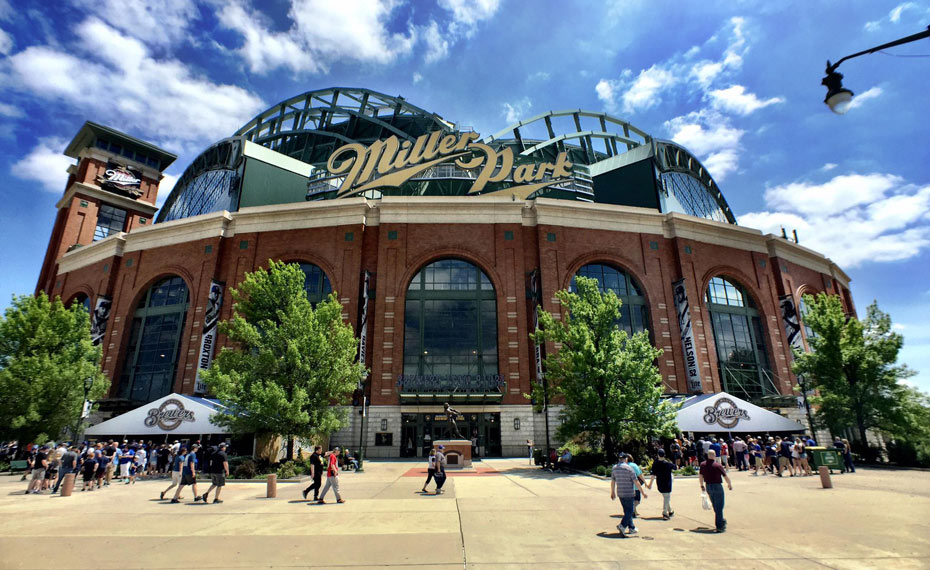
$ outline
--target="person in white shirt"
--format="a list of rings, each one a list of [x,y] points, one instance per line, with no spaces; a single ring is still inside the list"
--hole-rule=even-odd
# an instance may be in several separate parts
[[[131,483],[134,483],[137,476],[140,478],[144,478],[145,471],[147,463],[146,461],[147,457],[147,452],[141,444],[135,452],[134,461],[136,469],[134,474],[131,471],[130,479]]]

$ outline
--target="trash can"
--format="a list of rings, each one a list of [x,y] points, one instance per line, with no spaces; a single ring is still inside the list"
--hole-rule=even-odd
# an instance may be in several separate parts
[[[833,469],[842,470],[843,466],[843,461],[837,450],[832,448],[818,447],[808,447],[806,452],[810,453],[810,460],[812,469],[817,470],[822,466],[826,467],[832,472]]]

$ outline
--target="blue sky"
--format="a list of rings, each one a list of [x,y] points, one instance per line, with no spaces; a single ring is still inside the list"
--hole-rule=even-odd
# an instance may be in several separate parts
[[[13,294],[32,293],[66,177],[64,147],[85,120],[93,120],[153,142],[179,155],[160,191],[163,201],[175,179],[202,148],[232,133],[262,109],[304,91],[332,86],[359,86],[406,97],[408,101],[483,134],[495,133],[512,121],[545,111],[578,108],[608,111],[657,137],[676,140],[700,157],[719,184],[742,225],[778,233],[780,226],[798,230],[801,243],[831,257],[851,275],[853,294],[861,316],[873,298],[889,313],[907,341],[901,359],[920,373],[911,381],[930,392],[930,130],[927,125],[930,58],[930,39],[844,62],[845,85],[857,95],[847,116],[835,116],[822,104],[824,62],[923,30],[930,24],[928,3],[867,1],[773,2],[733,1],[522,2],[502,0],[440,0],[433,2],[394,0],[199,0],[63,0],[56,3],[0,0],[0,279],[0,309],[7,307]]]

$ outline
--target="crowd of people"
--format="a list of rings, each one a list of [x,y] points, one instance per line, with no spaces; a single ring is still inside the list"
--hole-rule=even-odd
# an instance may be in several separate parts
[[[212,476],[213,484],[208,492],[201,496],[195,495],[196,500],[205,500],[210,491],[216,488],[215,502],[222,502],[218,496],[228,474],[228,463],[225,452],[226,443],[206,450],[197,442],[187,446],[176,440],[173,444],[125,440],[120,443],[113,440],[105,442],[83,442],[79,444],[64,442],[28,446],[21,451],[14,441],[4,447],[4,456],[10,459],[22,457],[28,466],[22,480],[29,480],[25,494],[59,493],[66,476],[74,473],[76,488],[79,481],[81,491],[99,490],[119,483],[130,485],[141,479],[172,477],[172,486],[178,485],[180,490],[192,477],[196,477],[198,463]]]

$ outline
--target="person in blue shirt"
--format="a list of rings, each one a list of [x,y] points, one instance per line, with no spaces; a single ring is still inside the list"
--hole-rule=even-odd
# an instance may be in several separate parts
[[[722,447],[719,440],[716,438],[712,438],[711,443],[709,448],[715,452],[715,460],[717,463],[721,463],[721,455]]]
[[[641,499],[641,487],[645,482],[643,475],[643,471],[640,466],[634,462],[633,456],[627,453],[628,460],[627,464],[632,468],[640,485],[637,489],[634,496],[634,509],[633,516],[634,518],[639,517],[638,509]]]
[[[184,461],[181,474],[181,481],[171,503],[179,503],[180,494],[184,486],[191,485],[193,489],[195,502],[200,499],[197,489],[196,483],[197,463],[197,450],[201,447],[197,444],[193,444]]]
[[[122,448],[119,460],[120,476],[124,483],[129,485],[130,471],[134,458],[134,452],[125,445]]]
[[[187,447],[180,447],[177,454],[174,457],[171,463],[170,468],[171,477],[172,481],[171,485],[160,494],[160,498],[164,500],[166,494],[173,488],[180,485],[182,467],[186,461],[187,451]]]
[[[753,475],[757,477],[761,469],[763,477],[766,473],[763,461],[763,450],[757,439],[752,439],[749,447],[753,457]]]

